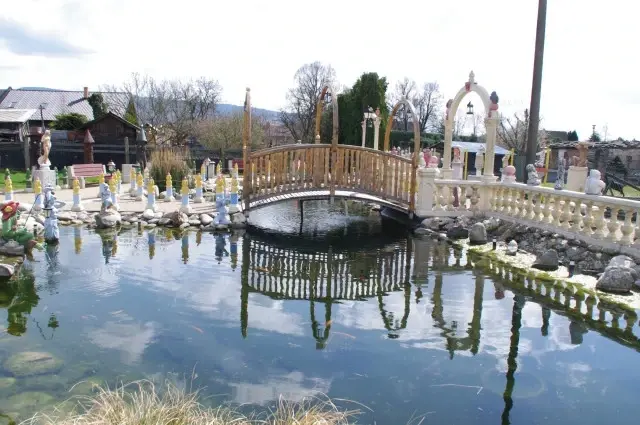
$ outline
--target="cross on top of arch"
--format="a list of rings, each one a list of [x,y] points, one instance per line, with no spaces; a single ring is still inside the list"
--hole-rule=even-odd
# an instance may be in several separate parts
[[[472,69],[469,74],[469,78],[468,82],[472,84],[475,83],[475,74]]]

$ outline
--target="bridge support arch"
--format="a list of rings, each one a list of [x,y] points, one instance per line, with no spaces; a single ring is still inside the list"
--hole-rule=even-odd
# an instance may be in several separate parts
[[[385,132],[385,136],[383,148],[384,152],[389,152],[390,136],[393,123],[393,120],[400,107],[404,105],[405,107],[409,109],[414,119],[412,119],[414,135],[414,151],[412,157],[412,165],[410,188],[410,200],[409,211],[411,218],[415,210],[416,201],[417,171],[419,162],[420,148],[420,128],[419,123],[415,118],[417,115],[414,105],[404,96],[394,107],[389,116]]]
[[[489,95],[488,91],[483,87],[477,84],[475,80],[475,74],[471,70],[468,80],[458,92],[454,98],[449,100],[446,105],[444,145],[442,177],[445,179],[452,179],[451,158],[453,130],[454,121],[456,113],[461,102],[466,95],[472,92],[478,94],[482,101],[485,109],[486,145],[483,172],[484,178],[491,180],[495,179],[493,172],[494,168],[495,150],[497,127],[499,121],[498,104],[498,97],[495,91]]]

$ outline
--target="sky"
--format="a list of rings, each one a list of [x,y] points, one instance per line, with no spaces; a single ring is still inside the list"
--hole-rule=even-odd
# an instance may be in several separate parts
[[[454,97],[473,69],[478,83],[500,96],[500,111],[508,116],[529,107],[538,3],[534,0],[494,0],[489,2],[472,0],[382,2],[378,0],[305,2],[289,0],[202,1],[184,0],[178,2],[139,0],[0,0],[0,87],[39,86],[71,90],[96,89],[104,85],[122,84],[135,71],[158,79],[208,77],[217,79],[223,87],[222,102],[242,105],[246,86],[251,88],[253,106],[277,110],[284,106],[287,89],[292,86],[294,73],[303,64],[318,61],[334,66],[340,85],[352,85],[363,72],[376,72],[394,84],[406,76],[420,83],[438,81],[445,100]],[[640,63],[637,51],[640,29],[635,22],[640,6],[628,0],[551,0],[548,5],[541,108],[542,127],[548,130],[577,130],[581,140],[590,136],[593,124],[603,137],[640,138],[640,86],[634,78]],[[479,108],[481,101],[471,99]]]

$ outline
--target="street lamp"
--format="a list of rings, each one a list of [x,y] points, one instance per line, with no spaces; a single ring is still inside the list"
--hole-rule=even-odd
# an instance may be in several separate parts
[[[473,115],[474,113],[474,106],[471,101],[467,104],[467,110],[466,114],[469,115]]]
[[[47,108],[48,103],[44,102],[40,104],[38,108],[40,111],[41,119],[41,123],[42,131],[44,134],[45,128],[45,126],[43,116],[43,110]]]

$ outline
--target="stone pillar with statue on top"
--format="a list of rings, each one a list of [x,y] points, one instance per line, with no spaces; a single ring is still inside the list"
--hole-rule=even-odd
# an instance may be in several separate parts
[[[55,170],[51,170],[51,163],[49,159],[49,155],[52,147],[51,136],[51,131],[46,129],[41,139],[41,154],[37,160],[37,164],[32,175],[32,180],[39,179],[43,187],[51,186],[53,188],[57,188],[57,179]]]
[[[573,191],[582,192],[585,190],[585,185],[588,175],[588,164],[587,155],[589,147],[592,145],[590,142],[585,141],[576,143],[576,147],[579,155],[571,157],[567,177],[567,182],[566,189]]]

